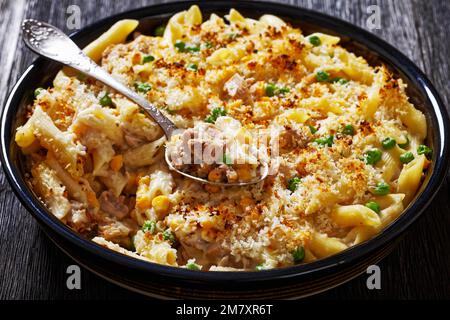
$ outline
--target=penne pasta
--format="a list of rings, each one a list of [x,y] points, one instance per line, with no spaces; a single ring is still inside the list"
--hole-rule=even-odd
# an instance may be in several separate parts
[[[340,252],[348,248],[347,246],[337,238],[329,237],[327,235],[318,233],[314,233],[310,245],[310,249],[314,255],[319,258],[324,258]]]
[[[402,170],[398,179],[398,183],[397,192],[405,194],[404,202],[409,203],[415,195],[418,188],[419,188],[426,159],[424,155],[419,155],[412,161],[404,166]]]
[[[138,25],[138,20],[127,19],[125,20],[121,20],[117,22],[98,38],[83,49],[83,52],[94,61],[99,62],[101,58],[103,53],[108,46],[120,43],[123,43],[128,36]]]
[[[361,205],[348,205],[346,206],[338,206],[333,210],[332,217],[337,224],[342,227],[357,226],[370,226],[374,227],[379,226],[381,222],[379,216],[372,210],[365,206]]]

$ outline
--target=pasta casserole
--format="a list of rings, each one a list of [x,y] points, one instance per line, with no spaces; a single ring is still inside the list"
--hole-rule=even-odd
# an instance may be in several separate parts
[[[137,105],[99,82],[69,69],[62,69],[53,80],[53,87],[36,89],[34,102],[29,107],[25,123],[17,129],[15,140],[24,154],[30,185],[51,213],[76,232],[100,245],[137,259],[194,270],[215,271],[263,270],[311,262],[340,252],[369,239],[398,217],[413,199],[430,164],[432,150],[424,144],[427,132],[426,116],[408,101],[405,82],[395,78],[385,66],[370,66],[364,58],[356,56],[339,45],[340,37],[319,33],[307,35],[274,15],[263,15],[258,20],[246,18],[233,9],[223,18],[213,14],[204,20],[198,6],[176,14],[166,24],[148,32],[151,36],[134,32],[138,22],[134,20],[120,20],[83,51],[114,77],[148,99],[180,128],[188,129],[193,127],[214,125],[251,145],[254,132],[269,132],[269,140],[277,142],[277,153],[270,152],[272,171],[265,180],[253,185],[223,187],[190,180],[170,170],[164,160],[166,139],[158,125],[144,114]],[[222,165],[202,172],[209,180],[240,181],[253,178],[255,166],[233,166],[224,158]]]

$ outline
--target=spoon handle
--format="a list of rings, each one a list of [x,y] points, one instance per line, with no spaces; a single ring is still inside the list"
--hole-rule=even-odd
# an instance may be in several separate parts
[[[174,123],[163,114],[143,96],[130,89],[126,86],[117,80],[83,53],[81,49],[66,35],[59,29],[49,24],[31,19],[27,19],[22,23],[23,39],[27,46],[36,53],[52,60],[56,61],[73,68],[91,77],[96,79],[120,93],[136,103],[150,116],[158,123],[163,130],[167,138],[170,139],[171,135],[177,128]]]

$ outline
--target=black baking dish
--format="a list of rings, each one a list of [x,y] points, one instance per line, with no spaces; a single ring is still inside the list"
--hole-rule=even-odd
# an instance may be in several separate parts
[[[339,19],[301,8],[276,3],[253,1],[190,1],[156,5],[125,12],[99,21],[73,34],[72,38],[81,48],[91,42],[118,20],[129,18],[141,20],[137,30],[147,35],[154,28],[164,22],[173,14],[186,9],[193,4],[198,4],[205,16],[213,12],[222,15],[227,14],[230,8],[235,8],[247,17],[258,17],[264,14],[274,14],[301,28],[304,34],[323,32],[341,37],[341,45],[358,55],[365,57],[371,65],[387,64],[396,77],[401,77],[408,85],[407,93],[412,103],[425,113],[429,125],[427,142],[434,150],[432,163],[425,180],[415,199],[400,217],[372,239],[328,258],[304,265],[258,272],[198,272],[140,261],[109,250],[81,237],[54,217],[40,202],[26,183],[19,150],[14,141],[15,128],[22,123],[26,104],[31,102],[31,94],[36,87],[48,85],[62,66],[41,58],[36,59],[24,72],[10,94],[3,109],[1,121],[1,158],[3,169],[16,195],[53,241],[70,256],[88,269],[113,282],[136,291],[152,296],[178,298],[281,298],[307,296],[336,286],[355,277],[365,271],[368,265],[375,264],[390,252],[405,231],[426,209],[445,178],[449,160],[448,133],[449,122],[447,112],[438,94],[428,79],[411,61],[395,48],[370,33]]]

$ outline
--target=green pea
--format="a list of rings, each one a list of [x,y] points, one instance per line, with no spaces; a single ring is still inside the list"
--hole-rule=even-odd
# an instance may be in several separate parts
[[[277,95],[283,95],[290,92],[290,89],[287,87],[278,88],[275,84],[267,84],[265,88],[265,90],[266,96],[271,97]]]
[[[265,88],[265,90],[266,96],[271,97],[275,95],[276,93],[277,88],[275,84],[267,84]]]
[[[432,149],[425,145],[419,145],[417,149],[417,151],[418,155],[422,155],[423,154],[428,157],[430,157],[432,154]]]
[[[174,45],[176,49],[177,48],[179,52],[185,52],[186,45],[185,42],[178,40],[177,40]]]
[[[154,234],[156,230],[156,222],[153,220],[148,220],[146,221],[145,221],[142,227],[142,231],[145,232],[151,232],[149,233]]]
[[[34,91],[34,98],[36,98],[40,95],[43,90],[44,92],[44,88],[40,87],[38,89],[37,87]]]
[[[375,201],[371,201],[367,203],[366,202],[365,206],[370,209],[377,213],[378,214],[380,213],[381,209],[378,203],[374,202]]]
[[[197,72],[195,71],[198,71],[198,65],[193,63],[192,63],[188,65],[187,70],[193,71]]]
[[[166,229],[163,233],[163,239],[168,241],[172,243],[176,242],[175,241],[175,237],[171,230],[170,229]]]
[[[330,137],[324,138],[320,138],[313,140],[319,145],[324,147],[325,146],[332,147],[334,140],[334,136],[332,135],[328,136]]]
[[[187,263],[186,266],[187,269],[195,271],[199,271],[201,270],[200,266],[194,263],[190,262],[191,263]]]
[[[158,37],[162,37],[164,35],[165,29],[165,25],[161,25],[157,27],[154,31],[154,35]]]
[[[151,62],[155,60],[155,57],[151,55],[145,55],[142,60],[142,63],[146,63]]]
[[[364,159],[366,164],[374,165],[381,160],[382,156],[382,152],[380,150],[376,149],[374,149],[367,151],[364,155]]]
[[[392,138],[388,137],[386,138],[382,141],[382,147],[387,150],[392,148],[395,147],[396,143],[396,140]]]
[[[105,93],[100,99],[99,101],[100,105],[105,106],[111,106],[113,103],[111,98],[108,93]]]
[[[319,82],[325,82],[329,81],[330,77],[330,74],[328,72],[324,71],[320,71],[316,73],[316,80]]]
[[[299,263],[303,261],[305,257],[305,251],[303,246],[299,246],[292,252],[293,260],[294,258],[294,263]]]
[[[349,80],[339,77],[334,77],[336,78],[332,78],[332,79],[328,81],[334,83],[345,84],[349,82]]]
[[[268,269],[264,266],[265,265],[261,263],[257,265],[256,265],[255,269],[257,270],[255,271],[262,271]]]
[[[293,192],[297,189],[299,184],[301,183],[301,179],[298,177],[294,177],[290,179],[289,178],[288,185],[288,189],[292,192]]]
[[[341,78],[342,79],[340,79],[336,82],[342,85],[346,85],[345,84],[349,83],[349,80]]]
[[[381,182],[377,184],[377,185],[374,189],[374,194],[382,196],[386,195],[390,193],[390,185],[384,182]]]
[[[152,86],[150,84],[137,82],[137,83],[134,84],[135,88],[138,92],[146,93],[152,89]]]
[[[277,90],[277,94],[283,95],[290,92],[290,89],[287,87],[283,87],[281,88],[280,88]]]
[[[219,108],[214,108],[211,112],[211,113],[206,119],[205,117],[205,122],[211,123],[215,123],[218,117],[223,116],[225,116],[227,113],[225,109],[218,107]]]
[[[191,46],[193,47],[189,47],[186,49],[190,52],[199,52],[200,50],[200,46]]]
[[[318,129],[311,125],[308,125],[308,126],[310,130],[311,134],[315,134],[318,130]]]
[[[311,36],[308,38],[310,43],[314,46],[317,46],[321,45],[321,41],[319,37],[317,36]]]
[[[352,137],[355,133],[355,130],[353,126],[350,123],[349,125],[345,125],[342,130],[342,133],[346,135],[351,135]]]
[[[406,164],[412,161],[413,159],[414,161],[414,156],[412,152],[407,152],[400,155],[400,162],[403,162],[401,163]]]

